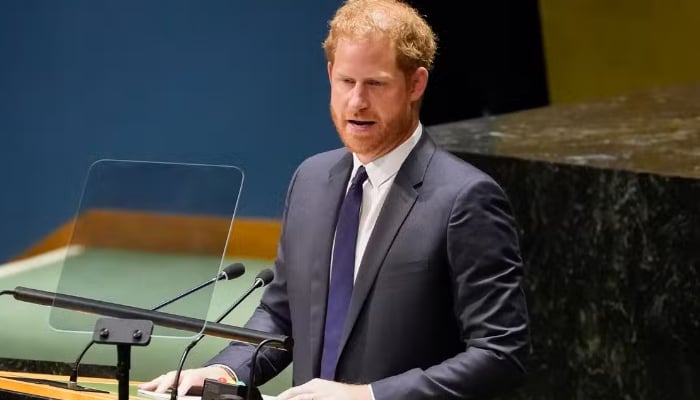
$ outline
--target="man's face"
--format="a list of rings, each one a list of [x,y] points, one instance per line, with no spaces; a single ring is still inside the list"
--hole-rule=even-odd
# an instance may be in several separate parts
[[[368,163],[394,149],[409,137],[417,125],[418,119],[417,111],[412,111],[412,104],[422,96],[427,80],[427,70],[419,67],[409,78],[397,67],[395,51],[387,39],[370,38],[356,40],[340,39],[337,44],[334,56],[334,62],[327,65],[331,88],[331,100],[330,105],[332,118],[341,139],[347,148],[358,155],[362,163]]]

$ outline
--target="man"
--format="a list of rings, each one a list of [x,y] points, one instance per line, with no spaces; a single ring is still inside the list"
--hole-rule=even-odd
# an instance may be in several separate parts
[[[433,31],[414,9],[395,0],[349,0],[335,13],[324,47],[328,61],[332,119],[346,148],[312,156],[296,170],[288,191],[274,278],[246,327],[292,336],[295,343],[292,354],[276,350],[264,350],[256,365],[257,384],[270,379],[293,360],[294,386],[280,395],[279,399],[377,399],[487,398],[510,388],[522,380],[528,344],[528,317],[521,285],[523,271],[510,204],[500,187],[489,176],[437,147],[419,123],[419,109],[436,49]],[[203,368],[184,371],[179,387],[180,394],[203,384],[203,379],[227,376],[248,377],[252,347],[232,343]],[[173,381],[172,372],[142,386],[164,392]],[[353,195],[361,205],[361,211],[350,211]]]

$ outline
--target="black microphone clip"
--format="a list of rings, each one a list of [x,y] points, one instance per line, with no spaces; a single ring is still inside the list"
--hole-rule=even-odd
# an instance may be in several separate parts
[[[248,399],[255,400],[262,400],[262,396],[259,390],[255,387],[238,384],[223,383],[217,380],[207,378],[204,382],[202,393],[201,400],[244,400]]]

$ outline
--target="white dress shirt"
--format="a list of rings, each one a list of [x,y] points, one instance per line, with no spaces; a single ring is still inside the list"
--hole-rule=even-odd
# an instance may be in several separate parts
[[[363,185],[363,194],[356,247],[354,271],[354,278],[357,279],[358,269],[374,227],[387,195],[401,166],[417,143],[422,135],[422,126],[420,122],[413,134],[403,143],[388,153],[364,166],[369,177]],[[362,164],[355,154],[353,154],[353,169],[350,177],[354,177],[357,170]],[[349,180],[346,190],[349,189],[352,179]]]

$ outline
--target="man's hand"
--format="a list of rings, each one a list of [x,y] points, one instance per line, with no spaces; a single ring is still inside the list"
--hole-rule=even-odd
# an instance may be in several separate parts
[[[229,374],[225,369],[217,366],[209,366],[202,368],[183,370],[180,375],[180,381],[178,387],[178,395],[184,395],[191,391],[193,395],[201,393],[205,378],[217,379],[220,378],[228,378]],[[175,379],[176,371],[171,371],[148,382],[139,385],[139,389],[153,391],[163,393],[167,391],[173,384]]]
[[[314,379],[304,384],[291,388],[285,391],[278,396],[278,400],[373,400],[370,390],[369,385],[354,385],[339,383],[331,381],[319,379]]]

